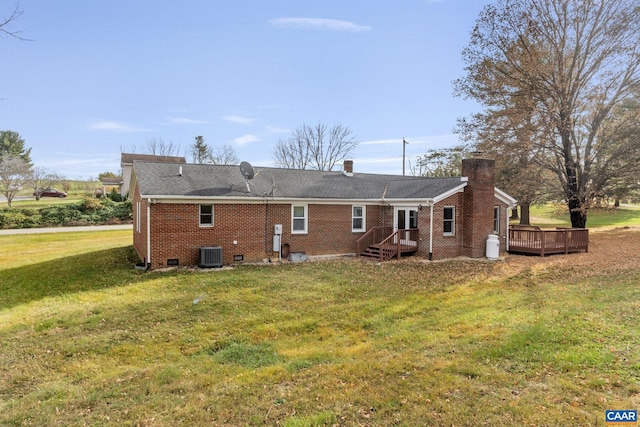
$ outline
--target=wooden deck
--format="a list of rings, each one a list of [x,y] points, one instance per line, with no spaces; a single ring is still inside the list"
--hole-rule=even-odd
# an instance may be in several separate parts
[[[535,226],[511,226],[509,229],[509,253],[519,253],[534,254],[542,256],[561,253],[567,254],[574,252],[588,252],[588,244],[589,242],[588,229],[576,228],[557,228],[554,230],[543,230]]]
[[[381,261],[387,261],[395,257],[399,258],[404,254],[408,254],[417,252],[419,248],[419,229],[400,229],[394,232],[391,227],[373,227],[359,239],[356,244],[356,256],[361,257],[366,257]]]

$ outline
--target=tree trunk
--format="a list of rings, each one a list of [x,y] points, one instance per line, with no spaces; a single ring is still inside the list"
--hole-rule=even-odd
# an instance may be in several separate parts
[[[586,209],[584,209],[585,203],[584,196],[578,183],[578,166],[571,156],[571,141],[570,132],[566,130],[569,126],[562,128],[560,132],[564,149],[564,161],[567,180],[566,184],[565,193],[570,215],[572,228],[585,228],[587,216]],[[563,124],[568,120],[563,120]]]
[[[512,213],[510,218],[511,220],[515,220],[519,219],[518,212],[518,207],[516,206],[512,209]]]
[[[530,225],[530,203],[526,202],[521,204],[521,206],[520,225]]]
[[[568,206],[570,214],[571,224],[572,228],[586,228],[587,216],[586,210],[578,197],[574,197],[568,201]]]
[[[614,207],[620,207],[620,200],[619,198],[615,198]]]

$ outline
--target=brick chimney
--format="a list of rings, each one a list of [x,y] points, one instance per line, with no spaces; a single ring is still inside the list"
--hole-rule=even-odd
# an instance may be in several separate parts
[[[469,178],[464,190],[463,203],[463,255],[475,258],[485,257],[486,241],[489,234],[493,234],[494,228],[493,220],[495,201],[494,193],[495,177],[495,160],[483,158],[473,156],[474,158],[462,160],[462,176]]]
[[[353,176],[353,160],[344,160],[343,169],[343,173],[347,176]]]

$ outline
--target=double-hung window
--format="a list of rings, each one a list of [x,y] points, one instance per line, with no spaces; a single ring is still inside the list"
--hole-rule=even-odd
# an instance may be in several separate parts
[[[308,209],[307,205],[292,205],[292,227],[291,225],[292,234],[306,234],[308,227]]]
[[[365,206],[352,206],[352,232],[358,232],[365,231],[366,226],[365,221]]]
[[[214,223],[213,205],[209,204],[200,205],[199,219],[199,223],[201,227],[212,227]]]
[[[500,207],[495,205],[494,210],[494,234],[499,234],[500,230]]]
[[[451,236],[455,235],[455,207],[451,206],[447,206],[449,207],[444,207],[443,218],[443,234],[446,236]]]

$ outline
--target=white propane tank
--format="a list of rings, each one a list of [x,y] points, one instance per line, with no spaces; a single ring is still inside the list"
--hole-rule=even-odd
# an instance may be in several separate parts
[[[499,239],[498,235],[490,234],[486,242],[486,255],[487,259],[492,260],[497,260],[499,257]]]

